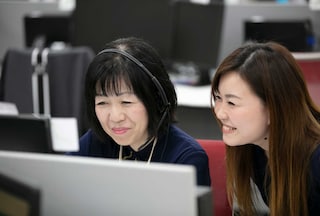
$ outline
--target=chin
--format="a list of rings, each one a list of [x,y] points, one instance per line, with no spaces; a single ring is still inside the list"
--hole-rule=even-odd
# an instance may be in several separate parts
[[[244,144],[241,142],[240,142],[234,138],[226,137],[228,136],[223,136],[223,142],[228,146],[234,147],[235,146],[239,146],[246,145]]]
[[[129,146],[130,145],[128,141],[121,139],[117,139],[113,138],[113,139],[118,145],[125,146]]]

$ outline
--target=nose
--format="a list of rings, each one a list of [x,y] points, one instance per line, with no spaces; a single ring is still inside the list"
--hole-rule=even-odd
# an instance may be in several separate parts
[[[112,106],[112,108],[110,110],[109,115],[109,119],[114,122],[119,122],[124,120],[125,119],[125,115],[124,111],[121,107],[117,106]]]
[[[223,105],[224,104],[218,103],[216,105],[215,103],[214,110],[215,114],[218,119],[222,121],[223,120],[227,119],[228,116],[226,110]]]

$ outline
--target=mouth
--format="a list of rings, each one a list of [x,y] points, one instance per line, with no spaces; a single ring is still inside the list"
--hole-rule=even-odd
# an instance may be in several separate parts
[[[222,132],[225,133],[233,133],[236,129],[236,128],[224,125],[222,127]]]
[[[128,130],[128,128],[112,128],[113,133],[119,135],[126,133]]]

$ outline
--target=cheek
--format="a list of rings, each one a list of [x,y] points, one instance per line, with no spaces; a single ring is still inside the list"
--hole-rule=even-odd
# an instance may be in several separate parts
[[[260,116],[260,126],[262,135],[265,136],[265,132],[266,134],[269,129],[269,117],[267,113],[266,112],[262,112]]]
[[[104,113],[102,109],[95,108],[95,112],[98,119],[101,124],[104,118],[105,120],[106,113],[105,115],[105,111]]]
[[[268,129],[268,117],[267,113],[263,110],[259,109],[255,110],[253,111],[255,112],[247,113],[248,118],[247,119],[247,128],[244,129],[248,131],[249,132],[255,134],[256,136],[260,138],[260,136],[265,136],[265,134]]]
[[[148,120],[148,116],[147,111],[144,107],[139,107],[138,109],[132,110],[131,114],[130,114],[132,118],[133,118],[139,121],[145,121],[147,124]]]
[[[140,127],[144,129],[145,131],[148,126],[149,122],[149,120],[147,110],[142,106],[143,107],[138,107],[130,113],[130,115],[131,121],[136,122],[139,126]]]
[[[234,125],[236,127],[244,132],[246,131],[250,133],[254,130],[260,129],[262,126],[266,124],[266,113],[262,112],[261,110],[255,109],[242,109],[231,113],[229,113],[230,120],[231,118]]]
[[[215,116],[218,110],[219,106],[217,103],[215,105],[214,103],[213,110],[215,114]]]

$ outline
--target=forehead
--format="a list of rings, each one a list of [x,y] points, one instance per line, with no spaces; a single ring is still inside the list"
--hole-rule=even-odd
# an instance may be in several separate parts
[[[98,81],[96,84],[96,90],[97,94],[102,95],[117,95],[123,92],[133,92],[131,84],[129,84],[122,79],[118,79],[120,80],[112,80],[114,81],[109,80],[104,82]]]
[[[243,79],[238,72],[231,72],[222,76],[219,83],[218,90],[221,95],[221,96],[225,96],[229,98],[236,98],[245,101],[249,102],[249,100],[257,101],[257,100],[261,101],[257,94],[254,92],[246,80]]]

